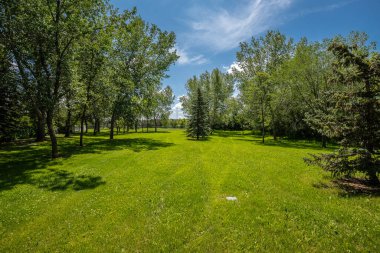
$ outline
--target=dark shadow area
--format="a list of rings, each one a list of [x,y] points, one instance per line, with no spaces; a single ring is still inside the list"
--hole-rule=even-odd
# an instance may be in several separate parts
[[[356,197],[363,196],[380,197],[380,186],[375,186],[370,183],[369,180],[361,178],[341,178],[339,179],[335,179],[329,182],[331,183],[320,182],[312,184],[313,187],[319,189],[330,189],[335,188],[339,189],[339,193],[338,193],[340,197]]]
[[[138,132],[130,131],[129,134],[148,134],[163,133],[170,133],[170,131],[164,130],[157,130],[157,132],[154,131],[154,128],[153,130],[149,130],[149,132],[146,132],[146,128],[143,133],[142,131],[141,133],[141,128]],[[124,133],[127,134],[129,133]]]
[[[340,189],[342,190],[339,194],[340,196],[345,197],[368,196],[371,196],[380,197],[380,186],[375,186],[371,184],[369,180],[365,179],[355,178],[344,178],[340,179],[337,179],[333,181],[334,185]]]
[[[189,137],[187,137],[187,140],[190,141],[203,142],[207,142],[211,140],[211,137],[207,137],[198,139]]]
[[[97,186],[105,184],[101,177],[97,176],[83,175],[77,175],[77,176],[70,172],[63,170],[46,169],[46,170],[33,171],[33,173],[28,173],[26,175],[31,174],[27,183],[32,184],[40,188],[47,189],[52,191],[65,190],[70,189],[78,191],[79,190],[92,189],[97,187]]]
[[[110,151],[127,149],[136,152],[156,150],[174,145],[174,144],[146,138],[121,139],[109,140],[101,139],[94,137],[85,139],[85,146],[81,147],[78,144],[78,139],[72,138],[58,138],[59,150],[62,157],[52,161],[50,154],[50,146],[49,142],[39,143],[28,143],[24,145],[9,145],[1,147],[0,160],[0,191],[10,189],[17,185],[24,184],[28,184],[48,190],[69,190],[67,189],[77,190],[92,189],[100,185],[105,184],[101,177],[89,175],[77,175],[65,170],[46,169],[49,166],[60,164],[66,159],[74,155],[90,153],[100,153]]]
[[[255,144],[255,145],[270,146],[287,148],[304,149],[310,149],[324,151],[330,152],[335,150],[337,148],[334,146],[328,146],[327,148],[323,148],[321,147],[321,143],[316,142],[300,141],[276,140],[278,141],[272,140],[267,140],[263,143],[262,144],[262,140],[252,139],[244,139],[240,138],[235,140],[251,142]]]
[[[211,134],[214,136],[223,137],[238,137],[253,136],[252,133],[245,133],[241,131],[223,131],[217,130],[219,131],[215,131]]]
[[[90,139],[85,140],[83,148],[78,145],[68,144],[63,143],[60,147],[64,158],[76,154],[95,153],[99,153],[107,151],[120,150],[126,149],[131,150],[135,152],[147,151],[152,150],[157,150],[161,148],[168,147],[174,145],[173,143],[164,142],[157,140],[145,138],[133,138],[129,139],[115,139],[111,140],[107,139],[98,140],[94,141]]]

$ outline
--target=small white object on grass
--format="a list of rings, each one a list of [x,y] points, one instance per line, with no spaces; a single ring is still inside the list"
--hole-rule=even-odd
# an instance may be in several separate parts
[[[237,197],[233,196],[230,196],[226,197],[227,200],[232,201],[236,201],[237,199]]]

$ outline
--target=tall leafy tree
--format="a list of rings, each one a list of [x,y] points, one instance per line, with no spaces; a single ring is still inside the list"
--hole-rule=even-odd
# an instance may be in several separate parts
[[[108,74],[106,69],[109,62],[108,56],[111,49],[111,44],[114,32],[113,26],[108,17],[104,14],[95,17],[92,24],[92,32],[87,34],[80,40],[77,51],[78,68],[79,76],[79,81],[82,85],[83,93],[84,97],[83,97],[80,120],[80,146],[83,146],[83,141],[84,125],[90,116],[97,114],[92,110],[96,109],[97,96],[98,92],[101,92],[99,88],[104,86],[104,76]],[[104,9],[105,12],[108,9]]]
[[[157,132],[157,128],[158,120],[163,121],[169,119],[169,116],[171,112],[171,105],[173,104],[175,97],[172,90],[170,86],[168,86],[163,89],[159,91],[154,94],[154,101],[152,110],[153,120],[154,120],[155,132]]]
[[[8,48],[10,48],[26,89],[33,89],[36,95],[36,104],[46,111],[46,123],[52,146],[52,158],[58,157],[58,150],[57,139],[55,134],[54,117],[60,100],[63,94],[63,83],[69,67],[69,61],[74,51],[74,47],[80,38],[92,31],[92,24],[93,17],[98,15],[103,8],[104,2],[100,0],[71,1],[53,0],[46,1],[38,0],[27,0],[17,1],[17,5],[12,1],[3,0],[1,3],[2,11],[2,30],[1,35],[6,41]]]
[[[232,77],[230,75],[223,73],[218,69],[214,69],[211,74],[210,79],[210,90],[209,94],[210,98],[210,125],[212,129],[217,129],[222,127],[223,123],[223,114],[226,113],[227,105],[227,99],[232,96],[234,86]]]
[[[265,133],[266,115],[269,114],[270,118],[269,122],[274,136],[276,139],[276,126],[277,116],[275,104],[271,102],[272,95],[277,88],[272,76],[282,63],[289,59],[293,50],[293,39],[287,39],[286,36],[277,31],[268,31],[264,37],[253,38],[248,42],[244,42],[240,44],[240,50],[237,54],[237,63],[241,71],[235,72],[236,79],[239,83],[241,96],[245,102],[250,101],[253,103],[258,100],[260,106],[248,105],[254,115],[250,116],[257,119],[257,115],[261,115],[260,123],[264,140]]]
[[[157,90],[163,78],[167,77],[166,73],[169,67],[179,58],[173,50],[175,43],[175,34],[172,32],[161,31],[156,25],[152,25],[145,22],[139,17],[135,16],[131,18],[126,15],[122,15],[118,26],[118,31],[116,36],[113,55],[113,59],[115,66],[113,74],[113,80],[117,85],[112,108],[110,139],[113,139],[113,126],[115,121],[120,115],[120,105],[132,92],[140,99],[139,105],[140,112],[146,114],[150,111],[146,108],[151,102],[149,95],[152,91]]]
[[[19,83],[16,74],[12,68],[12,63],[10,54],[5,47],[6,46],[0,44],[0,108],[0,141],[9,141],[15,139],[15,135],[17,131],[18,126],[22,108],[21,101],[21,96],[19,88]]]
[[[331,53],[327,51],[328,42],[321,43],[317,42],[313,43],[309,43],[306,38],[303,38],[297,43],[293,57],[283,63],[273,76],[273,80],[277,83],[277,88],[274,93],[271,100],[276,107],[276,112],[281,116],[277,117],[280,131],[287,136],[309,138],[313,136],[322,137],[322,146],[326,147],[326,134],[323,127],[314,126],[312,122],[315,111],[326,111],[326,107],[327,103],[325,93],[332,87],[328,84],[328,80],[331,75],[331,61],[332,57]]]

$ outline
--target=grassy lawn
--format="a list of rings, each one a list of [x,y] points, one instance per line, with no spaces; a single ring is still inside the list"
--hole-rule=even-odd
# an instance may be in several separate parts
[[[60,150],[64,156],[55,161],[49,160],[50,150],[49,142],[4,146],[0,150],[0,252],[124,252],[139,251],[232,252],[236,251],[301,252],[380,252],[380,198],[375,196],[348,194],[333,186],[328,174],[315,167],[307,167],[302,159],[309,153],[323,152],[316,143],[282,141],[278,143],[271,141],[264,145],[260,143],[260,139],[234,132],[218,132],[207,141],[198,142],[186,139],[183,130],[170,130],[157,133],[138,133],[119,135],[111,143],[106,136],[85,136],[85,148],[78,147],[79,137],[59,138]],[[236,196],[238,201],[227,201],[226,196]]]

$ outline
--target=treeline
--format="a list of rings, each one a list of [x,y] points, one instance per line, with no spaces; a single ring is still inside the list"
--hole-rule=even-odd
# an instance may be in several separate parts
[[[376,49],[375,43],[369,43],[367,33],[352,32],[348,37],[339,36],[319,42],[310,42],[304,37],[298,43],[277,31],[268,31],[265,35],[240,44],[240,50],[237,52],[235,66],[231,74],[224,74],[215,69],[211,74],[207,72],[188,80],[186,87],[189,94],[182,98],[184,109],[189,118],[189,135],[197,138],[207,136],[214,129],[235,129],[239,128],[257,130],[261,132],[263,143],[267,134],[271,134],[275,140],[279,137],[319,139],[325,148],[327,140],[333,140],[341,145],[340,149],[335,153],[307,159],[309,163],[317,164],[336,175],[349,175],[357,171],[365,172],[372,182],[379,183],[377,175],[380,171],[380,55]],[[235,85],[236,91],[234,96],[233,89]]]
[[[263,138],[267,135],[272,135],[275,140],[279,137],[298,138],[312,138],[322,140],[325,147],[327,139],[334,138],[331,133],[332,130],[322,126],[322,114],[330,111],[329,107],[337,101],[333,101],[331,94],[344,89],[348,84],[337,80],[338,76],[345,73],[338,73],[337,64],[342,60],[340,55],[336,55],[334,47],[340,44],[345,45],[349,48],[355,48],[355,52],[361,55],[366,61],[377,57],[374,43],[367,43],[368,36],[363,33],[353,32],[346,38],[340,36],[320,42],[309,42],[306,38],[302,38],[298,43],[277,31],[268,31],[264,37],[253,38],[248,42],[240,43],[240,50],[236,55],[236,61],[229,73],[224,73],[218,69],[214,69],[211,73],[205,72],[188,80],[186,84],[187,95],[180,98],[186,116],[191,117],[191,105],[197,94],[197,89],[201,90],[206,102],[207,122],[210,128],[210,132],[215,129],[228,129],[232,130],[249,129],[260,131]]]
[[[58,147],[56,135],[57,129],[69,136],[75,124],[80,125],[80,145],[84,145],[83,134],[87,125],[93,125],[95,135],[102,125],[110,125],[110,139],[113,138],[115,128],[137,128],[139,122],[160,122],[168,119],[174,96],[171,87],[162,88],[162,80],[167,77],[168,69],[178,58],[174,49],[175,41],[175,33],[163,31],[155,25],[145,22],[137,13],[136,9],[120,12],[104,0],[47,0],[22,0],[18,1],[0,0],[0,119],[0,138],[4,141],[13,139],[18,136],[35,135],[37,141],[44,141],[47,129],[52,145],[52,158],[58,157]]]

